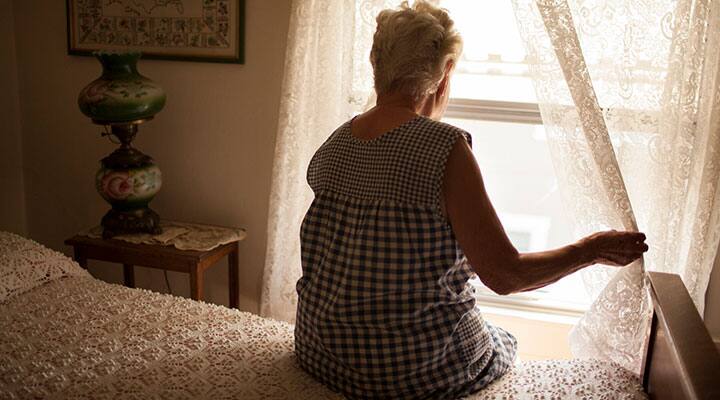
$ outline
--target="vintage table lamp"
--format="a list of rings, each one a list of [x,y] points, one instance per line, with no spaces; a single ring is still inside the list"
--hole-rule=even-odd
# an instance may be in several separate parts
[[[95,123],[106,127],[103,136],[111,135],[117,138],[120,146],[108,156],[100,160],[101,166],[96,176],[96,187],[100,195],[113,207],[102,217],[103,237],[110,238],[118,234],[133,233],[160,233],[159,216],[147,205],[158,192],[162,183],[161,171],[151,158],[133,147],[131,143],[137,133],[139,125],[152,119],[165,105],[166,96],[162,88],[149,79],[139,74],[137,70],[137,62],[142,54],[138,52],[95,52],[96,56],[102,65],[102,75],[83,89],[79,94],[78,103],[81,111]]]

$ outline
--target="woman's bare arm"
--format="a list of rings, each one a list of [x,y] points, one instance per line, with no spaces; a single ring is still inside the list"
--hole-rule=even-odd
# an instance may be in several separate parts
[[[619,266],[626,265],[638,258],[647,250],[644,233],[610,231],[596,233],[573,244],[553,250],[529,253],[518,253],[505,232],[486,192],[480,170],[467,143],[459,139],[451,151],[447,162],[443,186],[445,209],[457,241],[483,283],[498,294],[507,294],[536,289],[554,282],[567,275],[592,264],[600,262]]]

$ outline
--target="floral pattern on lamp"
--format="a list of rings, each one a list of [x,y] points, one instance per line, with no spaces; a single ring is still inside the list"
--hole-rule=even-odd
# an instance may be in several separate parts
[[[113,52],[97,52],[96,56],[102,65],[103,69],[101,76],[86,86],[80,93],[78,99],[78,105],[83,113],[97,123],[101,124],[130,122],[150,118],[160,111],[164,106],[166,99],[165,91],[157,84],[137,71],[137,63],[142,55],[138,52],[117,53]]]
[[[145,207],[160,190],[162,183],[162,177],[160,169],[155,165],[148,165],[150,166],[121,171],[102,167],[98,172],[96,178],[96,185],[98,193],[109,203],[120,208],[130,208]]]

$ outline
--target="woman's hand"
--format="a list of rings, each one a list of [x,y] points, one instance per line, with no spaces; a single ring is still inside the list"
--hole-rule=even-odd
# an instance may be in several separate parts
[[[597,232],[577,242],[587,261],[592,264],[597,263],[616,266],[624,266],[629,264],[642,256],[642,254],[648,250],[648,246],[645,243],[646,235],[640,232],[634,232],[610,230],[611,231]]]

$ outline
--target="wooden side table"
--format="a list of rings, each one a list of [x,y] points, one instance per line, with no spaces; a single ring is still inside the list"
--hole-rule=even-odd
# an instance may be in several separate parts
[[[95,238],[78,235],[66,240],[65,244],[74,247],[74,258],[83,268],[87,268],[87,260],[92,259],[123,264],[124,281],[126,286],[135,287],[134,270],[135,265],[179,272],[190,273],[190,282],[191,298],[195,300],[203,300],[203,293],[204,271],[215,264],[224,257],[228,256],[229,282],[229,307],[238,309],[239,297],[239,286],[238,241],[225,244],[208,251],[180,250],[172,246],[155,244],[135,244],[119,240]]]

